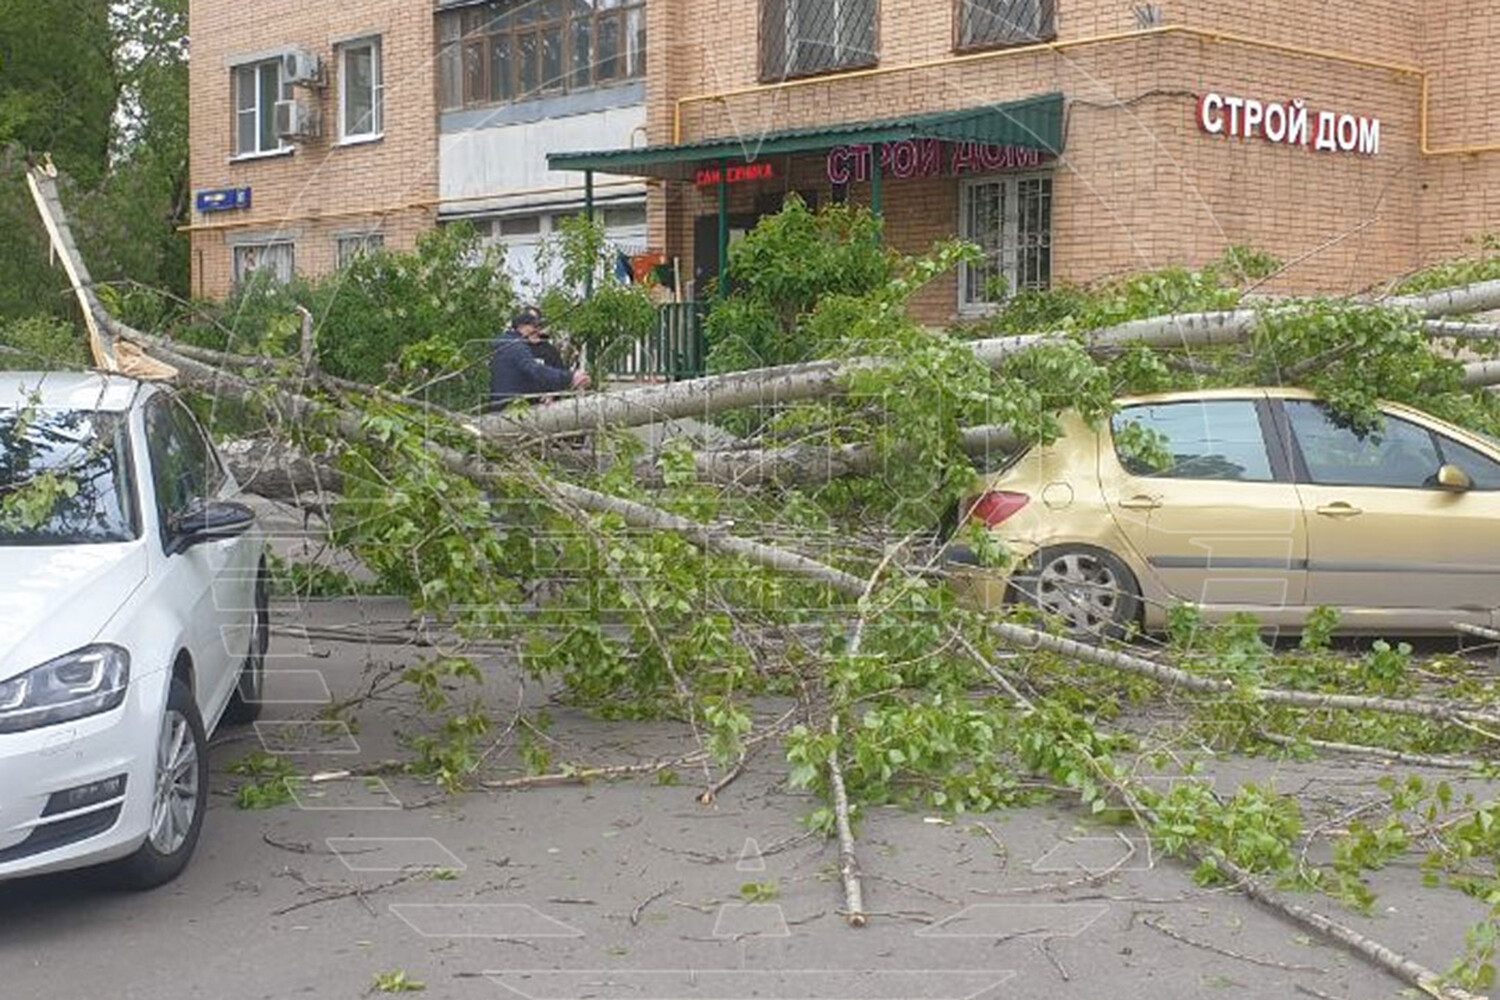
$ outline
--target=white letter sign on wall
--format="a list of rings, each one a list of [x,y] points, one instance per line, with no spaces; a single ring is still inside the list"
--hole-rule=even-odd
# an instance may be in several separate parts
[[[1198,103],[1197,122],[1204,133],[1244,139],[1258,137],[1269,143],[1312,147],[1315,151],[1352,153],[1370,156],[1378,155],[1380,149],[1381,125],[1379,118],[1324,111],[1311,116],[1302,98],[1287,103],[1270,102],[1210,92],[1203,94]]]

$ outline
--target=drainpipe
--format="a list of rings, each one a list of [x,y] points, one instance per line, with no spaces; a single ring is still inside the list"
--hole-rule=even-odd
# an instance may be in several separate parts
[[[594,190],[594,172],[590,170],[585,170],[585,212],[588,223],[592,226],[595,219]],[[590,267],[585,276],[585,298],[591,298],[594,286],[594,268]]]
[[[726,299],[729,293],[728,274],[729,230],[729,188],[728,184],[729,160],[720,161],[720,174],[718,187],[719,209],[718,232],[719,260],[718,293],[720,300]]]

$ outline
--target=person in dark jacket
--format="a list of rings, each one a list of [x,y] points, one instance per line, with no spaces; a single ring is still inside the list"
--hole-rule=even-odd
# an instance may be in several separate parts
[[[566,369],[570,367],[564,359],[562,352],[557,345],[550,338],[544,325],[539,339],[529,342],[530,349],[534,357],[539,358],[549,367]]]
[[[510,327],[498,340],[490,362],[491,383],[487,411],[494,412],[501,410],[518,398],[537,398],[574,389],[587,389],[592,382],[586,373],[568,369],[565,365],[549,363],[551,356],[535,353],[537,345],[543,343],[543,325],[541,316],[535,309],[526,309],[517,314]],[[559,354],[555,360],[562,362]]]

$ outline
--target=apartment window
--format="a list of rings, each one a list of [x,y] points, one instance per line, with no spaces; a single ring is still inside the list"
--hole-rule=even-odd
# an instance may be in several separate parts
[[[960,273],[960,311],[980,312],[1000,302],[1018,289],[1043,290],[1051,285],[1051,225],[1052,177],[1032,175],[1016,177],[988,177],[963,181],[960,199],[960,237],[979,246],[983,252],[983,261],[965,264]]]
[[[337,265],[341,269],[360,259],[384,248],[384,234],[377,232],[343,235],[337,239]]]
[[[352,141],[377,138],[383,133],[383,74],[381,42],[377,37],[346,44],[340,47],[340,135],[343,141]]]
[[[554,94],[584,90],[644,77],[646,60],[645,0],[492,0],[486,4],[438,14],[438,68],[440,100],[443,110],[511,103]]]
[[[278,283],[291,283],[295,272],[295,261],[294,244],[288,240],[236,246],[233,252],[233,275],[235,286],[240,287],[257,275],[265,274]]]
[[[291,98],[291,86],[282,82],[280,58],[237,66],[232,70],[235,116],[235,156],[246,156],[279,151],[284,147],[276,131],[274,110],[277,102]]]
[[[823,73],[843,69],[872,65],[877,62],[876,28],[879,0],[762,0],[760,43],[762,79],[772,80]]]
[[[1052,38],[1055,34],[1054,0],[956,0],[957,7],[956,22],[957,47],[961,49],[986,48],[1028,43]]]
[[[498,220],[498,232],[501,237],[536,236],[541,233],[542,217],[538,215],[506,218]]]

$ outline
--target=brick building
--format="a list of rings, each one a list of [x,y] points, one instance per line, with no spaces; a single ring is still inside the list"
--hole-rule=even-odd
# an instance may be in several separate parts
[[[937,323],[990,309],[1007,288],[1092,279],[1174,263],[1202,264],[1240,243],[1273,253],[1291,265],[1277,281],[1284,289],[1352,290],[1458,251],[1500,212],[1500,126],[1490,120],[1500,78],[1484,57],[1500,26],[1500,9],[1443,0],[1420,9],[1398,0],[1244,4],[1191,0],[1148,5],[1094,0],[575,0],[260,2],[252,15],[228,0],[193,0],[193,186],[233,205],[237,189],[252,188],[251,207],[202,213],[193,226],[195,290],[219,296],[251,265],[284,268],[290,242],[298,271],[325,271],[372,233],[397,246],[444,219],[470,217],[533,272],[529,253],[561,216],[592,204],[623,248],[658,250],[680,261],[684,295],[702,297],[718,270],[721,247],[796,190],[816,205],[844,199],[881,208],[891,245],[912,252],[957,234],[981,244],[990,260],[923,292],[921,317]],[[274,88],[323,118],[321,137],[279,139],[263,118]],[[300,52],[324,67],[318,86],[288,85]],[[278,55],[286,72],[249,93],[251,73]]]

